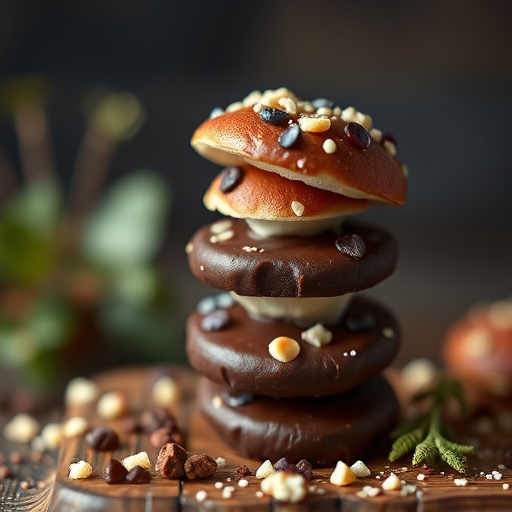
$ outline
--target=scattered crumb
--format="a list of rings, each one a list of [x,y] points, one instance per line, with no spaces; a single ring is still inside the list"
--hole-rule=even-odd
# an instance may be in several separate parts
[[[503,483],[502,487],[504,491],[505,490],[508,490],[510,487],[511,486],[507,483]]]
[[[222,468],[226,466],[226,460],[224,458],[220,457],[219,456],[216,460],[217,466],[218,468]]]
[[[69,467],[69,478],[74,479],[82,479],[87,478],[91,476],[93,471],[92,466],[87,462],[82,460],[76,463],[72,463]]]

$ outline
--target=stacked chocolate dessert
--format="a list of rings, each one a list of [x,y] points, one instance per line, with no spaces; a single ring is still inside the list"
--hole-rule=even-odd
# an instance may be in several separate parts
[[[193,275],[214,287],[231,293],[205,299],[188,320],[187,349],[190,364],[203,376],[198,389],[199,406],[220,436],[236,451],[253,459],[274,461],[284,456],[292,463],[304,458],[317,467],[333,465],[337,460],[353,461],[391,428],[398,410],[396,396],[380,373],[392,361],[399,347],[399,328],[393,316],[379,304],[353,294],[375,285],[392,273],[396,260],[396,246],[393,237],[380,227],[345,219],[349,215],[366,210],[373,201],[397,205],[404,202],[407,188],[405,167],[396,159],[394,140],[372,127],[372,119],[351,107],[342,110],[326,99],[303,102],[287,89],[255,93],[223,110],[216,110],[194,133],[191,144],[202,156],[225,167],[203,197],[206,207],[228,217],[200,229],[186,246]]]

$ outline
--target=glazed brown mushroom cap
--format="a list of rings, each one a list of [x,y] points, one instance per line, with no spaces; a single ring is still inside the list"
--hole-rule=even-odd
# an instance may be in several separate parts
[[[444,359],[450,372],[474,388],[499,396],[512,396],[512,301],[498,301],[491,304],[482,305],[475,308],[456,322],[448,332],[444,348]]]
[[[301,181],[286,179],[275,173],[267,172],[253,166],[247,165],[238,171],[241,177],[239,183],[232,189],[223,192],[222,181],[228,169],[223,170],[214,180],[206,192],[203,200],[206,207],[213,211],[217,210],[224,215],[239,218],[251,218],[267,220],[289,220],[302,221],[337,217],[363,211],[368,208],[369,201],[362,199],[354,199],[332,192],[308,186]]]
[[[299,114],[291,115],[288,124],[272,124],[263,120],[253,107],[244,107],[204,121],[195,132],[191,141],[192,146],[199,154],[215,163],[225,166],[230,165],[242,166],[248,163],[265,170],[274,172],[288,179],[301,181],[310,186],[326,190],[354,198],[372,199],[398,205],[406,201],[407,183],[403,166],[383,145],[375,141],[372,136],[369,146],[363,149],[350,143],[345,132],[346,122],[334,115],[329,117],[331,127],[321,132],[301,131],[297,141],[288,148],[282,147],[278,140],[290,123],[299,123]],[[336,148],[334,152],[328,154],[324,149],[324,143],[328,138],[335,142]]]

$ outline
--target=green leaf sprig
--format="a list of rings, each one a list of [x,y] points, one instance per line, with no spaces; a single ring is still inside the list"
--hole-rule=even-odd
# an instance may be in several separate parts
[[[444,404],[450,399],[456,399],[465,413],[467,407],[462,387],[458,381],[446,378],[442,378],[432,389],[417,394],[412,401],[416,403],[431,400],[433,404],[424,412],[396,429],[391,435],[394,440],[388,459],[392,462],[398,460],[409,452],[414,450],[412,464],[417,465],[424,462],[434,462],[440,458],[459,473],[464,473],[466,469],[466,455],[474,452],[474,447],[470,445],[459,444],[448,439],[444,428],[441,422],[441,414]]]

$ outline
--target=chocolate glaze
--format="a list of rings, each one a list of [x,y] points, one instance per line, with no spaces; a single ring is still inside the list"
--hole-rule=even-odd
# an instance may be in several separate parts
[[[191,239],[192,249],[189,255],[189,264],[194,276],[216,288],[235,292],[240,295],[279,297],[328,297],[341,295],[374,286],[391,274],[395,266],[397,255],[396,243],[390,234],[379,227],[350,221],[345,223],[341,233],[328,232],[312,237],[276,237],[258,238],[253,234],[244,220],[233,220],[234,235],[230,240],[214,243],[210,242],[210,225],[201,227]],[[336,247],[336,239],[346,234],[358,234],[365,243],[365,251],[361,258],[356,259],[340,252]],[[242,247],[255,247],[258,249],[248,252]]]
[[[302,327],[282,321],[261,321],[250,318],[238,303],[226,310],[231,318],[226,328],[216,331],[204,331],[201,327],[202,315],[196,312],[190,315],[187,326],[187,346],[188,360],[195,370],[218,383],[226,385],[234,390],[278,397],[314,396],[339,393],[355,387],[378,373],[390,363],[398,351],[400,340],[399,326],[393,316],[381,306],[367,299],[354,298],[349,305],[345,315],[338,325],[328,327],[334,336],[331,343],[322,347],[315,347],[301,340]],[[298,357],[287,363],[279,362],[269,354],[268,345],[277,336],[286,336],[297,340],[301,347]],[[347,325],[345,319],[358,318],[369,314],[374,320],[369,328],[354,332]],[[390,338],[383,335],[383,328],[390,328],[393,334]],[[355,356],[349,355],[355,349]]]
[[[222,402],[220,408],[213,398],[225,391],[225,387],[201,378],[197,389],[199,406],[223,441],[240,454],[258,460],[268,459],[274,462],[285,456],[289,462],[295,463],[304,458],[315,467],[334,466],[339,459],[351,464],[367,453],[372,444],[391,429],[398,414],[399,406],[394,392],[382,376],[377,376],[351,391],[342,394],[316,398],[275,398],[258,396],[251,403],[237,407],[231,407]]]

